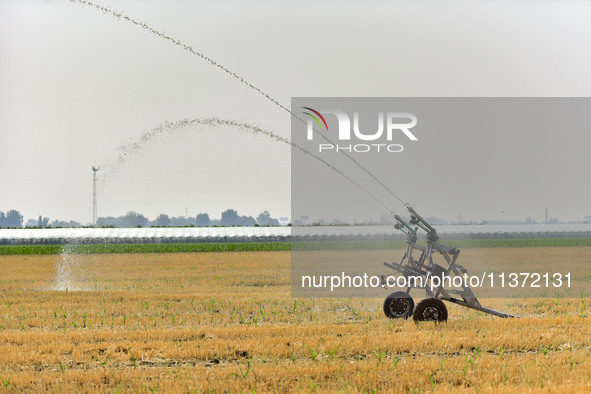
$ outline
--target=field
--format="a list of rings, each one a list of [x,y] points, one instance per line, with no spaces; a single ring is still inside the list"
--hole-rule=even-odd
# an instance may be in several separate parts
[[[376,391],[421,392],[453,390],[475,392],[553,391],[574,392],[591,390],[591,332],[589,300],[584,298],[520,299],[482,299],[483,305],[523,316],[519,319],[500,319],[448,304],[450,322],[439,325],[386,319],[381,310],[382,299],[291,299],[290,294],[290,257],[287,251],[261,252],[233,252],[54,255],[0,255],[0,391],[23,391],[188,392],[213,391],[217,392],[322,391],[371,392]],[[499,259],[516,264],[549,257],[585,267],[591,260],[590,246],[550,246],[542,248],[492,248],[464,249],[462,259]],[[67,290],[56,291],[56,275],[68,264],[71,275],[64,284]]]

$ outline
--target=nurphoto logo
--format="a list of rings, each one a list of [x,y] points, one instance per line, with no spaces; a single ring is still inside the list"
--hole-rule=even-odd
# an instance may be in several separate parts
[[[418,141],[418,138],[410,130],[417,125],[417,117],[412,113],[389,112],[377,112],[377,130],[361,130],[359,112],[352,112],[352,123],[350,115],[341,110],[327,109],[316,110],[310,107],[303,107],[303,114],[307,115],[307,140],[312,141],[315,133],[319,133],[327,143],[319,143],[318,152],[332,151],[337,152],[341,151],[362,153],[373,152],[389,152],[394,153],[403,152],[404,146],[398,143],[390,143],[395,139],[403,135],[411,141]],[[333,143],[329,131],[328,123],[324,115],[335,115],[337,126],[337,135],[339,143]],[[365,143],[349,143],[341,144],[347,142],[363,141]],[[366,143],[370,140],[374,143]],[[318,129],[314,130],[316,124]]]

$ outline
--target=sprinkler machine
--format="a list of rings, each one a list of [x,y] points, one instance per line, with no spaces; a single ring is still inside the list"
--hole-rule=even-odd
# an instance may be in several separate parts
[[[383,305],[383,309],[386,316],[393,319],[402,318],[407,319],[412,315],[414,322],[431,321],[440,322],[447,321],[448,315],[447,309],[443,301],[446,301],[503,318],[515,317],[504,313],[481,306],[481,305],[468,284],[462,281],[462,285],[451,289],[444,287],[445,282],[444,277],[462,276],[467,274],[467,270],[456,263],[460,252],[458,248],[445,246],[437,243],[439,238],[435,229],[424,220],[408,203],[407,208],[411,215],[410,223],[395,215],[396,222],[395,227],[406,234],[408,246],[400,262],[386,263],[383,264],[406,277],[407,291],[396,291],[387,296]],[[416,306],[410,294],[411,289],[423,289],[426,293],[426,298],[420,301]],[[417,232],[419,227],[427,233],[427,246],[417,244]],[[433,253],[440,253],[447,263],[447,267],[433,263]],[[439,286],[433,286],[433,277],[438,277]],[[417,260],[413,256],[414,251],[421,254]],[[385,274],[381,280],[385,282]]]

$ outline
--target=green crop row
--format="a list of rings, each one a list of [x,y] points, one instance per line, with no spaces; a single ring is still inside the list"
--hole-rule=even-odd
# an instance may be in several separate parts
[[[183,253],[216,252],[267,251],[312,250],[353,250],[404,249],[407,245],[405,241],[395,240],[377,240],[373,241],[351,241],[293,242],[259,242],[237,243],[199,243],[145,244],[90,244],[78,245],[74,244],[62,245],[0,245],[0,255],[60,254],[64,252],[79,254],[106,253]],[[462,248],[496,248],[517,247],[521,248],[542,247],[572,247],[591,246],[591,238],[542,238],[540,239],[488,239],[476,240],[472,239],[452,240],[442,240],[441,244]]]
[[[0,246],[0,255],[20,255],[43,254],[60,254],[64,252],[76,254],[84,254],[103,253],[107,254],[118,253],[184,253],[207,252],[230,252],[253,251],[283,251],[290,250],[290,243],[286,242],[252,242],[250,243],[182,243],[160,244],[99,244],[69,245],[4,245]]]

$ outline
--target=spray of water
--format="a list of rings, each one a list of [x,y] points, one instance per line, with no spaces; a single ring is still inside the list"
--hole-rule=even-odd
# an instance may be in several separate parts
[[[115,11],[107,7],[92,2],[87,0],[70,0],[84,5],[89,6],[120,19],[122,19],[135,25],[150,33],[168,41],[188,52],[198,57],[216,67],[255,91],[263,96],[272,103],[288,113],[304,124],[306,122],[285,106],[259,88],[254,85],[244,78],[214,60],[206,55],[196,50],[191,46],[184,43],[150,26],[143,22],[138,21],[120,12]],[[339,151],[344,155],[394,197],[404,205],[408,205],[403,200],[378,178],[350,155],[344,151]],[[393,212],[382,201],[372,194],[364,190],[368,194],[389,212]],[[314,129],[314,132],[329,143],[334,144],[327,136]]]
[[[75,252],[76,241],[69,241],[69,243],[64,245],[62,251],[58,257],[55,265],[56,273],[56,278],[53,290],[64,291],[91,290],[90,282],[93,276],[89,269],[94,265],[88,263],[87,259],[81,259],[79,255]]]
[[[80,290],[80,277],[79,273],[80,263],[78,259],[74,257],[70,251],[65,248],[59,256],[55,265],[56,271],[56,277],[54,289],[59,291]]]
[[[270,131],[251,124],[238,122],[233,120],[222,119],[213,117],[208,118],[202,118],[184,119],[173,122],[166,122],[155,128],[141,135],[137,141],[124,145],[119,148],[120,153],[114,164],[106,163],[102,166],[108,170],[116,166],[123,166],[131,155],[135,154],[141,151],[145,145],[155,138],[163,135],[167,133],[173,133],[184,128],[197,125],[206,127],[225,126],[242,131],[249,132],[256,135],[263,135],[281,143],[288,144],[293,148],[318,161],[347,180],[360,189],[373,199],[384,208],[389,208],[384,204],[369,191],[346,174],[322,158],[303,147],[293,142]]]

